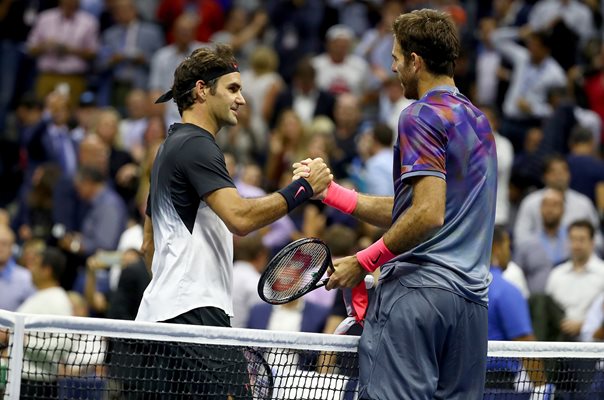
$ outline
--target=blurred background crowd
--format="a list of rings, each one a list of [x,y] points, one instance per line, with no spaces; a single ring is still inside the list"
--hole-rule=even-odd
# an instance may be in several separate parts
[[[604,55],[602,18],[604,3],[594,0],[61,0],[0,0],[0,310],[133,319],[149,276],[139,253],[150,172],[154,157],[170,125],[180,119],[174,103],[155,105],[154,100],[172,86],[174,68],[195,48],[218,42],[231,44],[238,58],[247,105],[239,111],[239,125],[222,129],[216,137],[225,154],[227,167],[242,195],[252,197],[276,190],[291,180],[291,163],[311,156],[326,159],[339,183],[365,193],[393,195],[392,149],[396,139],[399,112],[410,103],[391,68],[392,22],[400,13],[427,6],[449,12],[459,29],[463,49],[455,71],[456,84],[488,117],[495,131],[498,160],[497,224],[511,234],[511,256],[498,255],[506,275],[527,299],[551,298],[561,310],[560,322],[557,334],[577,341],[591,308],[598,329],[604,320],[604,275],[602,221],[604,214]],[[336,292],[318,291],[284,308],[259,304],[255,283],[270,256],[293,239],[312,236],[324,238],[337,258],[367,246],[383,233],[314,201],[257,233],[235,240],[235,326],[330,333],[346,313]],[[540,301],[532,318],[549,317]],[[50,289],[53,295],[35,296]],[[562,278],[551,271],[564,271]]]

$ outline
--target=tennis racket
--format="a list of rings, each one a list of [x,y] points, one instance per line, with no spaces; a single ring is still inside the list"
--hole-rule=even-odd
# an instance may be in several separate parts
[[[254,400],[270,400],[273,398],[274,378],[270,366],[264,358],[261,352],[251,347],[246,347],[243,352],[247,362],[247,367],[251,389],[251,393]]]
[[[326,284],[330,278],[322,279],[328,268],[333,269],[330,251],[327,245],[318,238],[304,238],[291,243],[278,252],[270,261],[260,278],[258,285],[258,293],[261,299],[270,304],[282,304],[290,302]]]

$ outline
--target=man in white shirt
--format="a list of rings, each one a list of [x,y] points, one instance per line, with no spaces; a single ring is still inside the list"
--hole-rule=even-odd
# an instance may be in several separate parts
[[[71,349],[73,339],[70,335],[49,333],[32,333],[24,350],[22,375],[20,395],[24,399],[47,398],[58,398],[58,387],[57,382],[59,366],[65,359]],[[17,310],[17,312],[34,314],[73,315],[73,307],[67,293],[59,284],[60,278],[66,263],[65,256],[56,248],[47,247],[44,251],[40,263],[33,264],[32,273],[33,282],[38,291],[27,299]]]
[[[604,262],[594,254],[594,229],[590,222],[585,220],[580,220],[571,224],[568,229],[571,257],[569,261],[558,266],[551,273],[546,286],[546,293],[559,303],[565,312],[565,317],[562,321],[560,327],[563,333],[567,335],[570,340],[574,340],[578,338],[589,308],[599,294],[604,291]]]
[[[488,37],[495,50],[514,65],[509,87],[506,93],[503,105],[504,120],[500,132],[511,140],[516,150],[522,149],[526,131],[538,120],[551,115],[552,111],[551,107],[547,102],[547,91],[553,87],[566,85],[566,76],[564,70],[551,56],[549,38],[545,33],[524,31],[514,28],[499,28],[492,32]],[[521,34],[526,43],[526,48],[515,41],[521,38]]]
[[[358,96],[362,94],[371,72],[368,63],[360,56],[353,54],[349,54],[352,43],[354,39],[354,32],[349,28],[343,25],[334,25],[326,32],[326,52],[317,56],[313,60],[313,65],[317,72],[317,83],[319,88],[327,91],[335,95],[343,93],[352,93]]]
[[[38,291],[29,297],[17,310],[16,312],[36,314],[73,315],[73,308],[66,291],[59,284],[61,276],[65,267],[65,257],[57,248],[47,247],[43,253],[41,263],[34,264],[32,270],[32,276],[33,282]]]

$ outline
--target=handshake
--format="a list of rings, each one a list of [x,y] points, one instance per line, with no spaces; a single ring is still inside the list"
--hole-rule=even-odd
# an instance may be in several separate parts
[[[294,181],[300,178],[305,178],[313,189],[313,199],[324,200],[329,185],[333,180],[333,176],[327,165],[322,158],[317,158],[313,159],[307,158],[307,159],[297,162],[292,165],[294,169],[292,179]]]

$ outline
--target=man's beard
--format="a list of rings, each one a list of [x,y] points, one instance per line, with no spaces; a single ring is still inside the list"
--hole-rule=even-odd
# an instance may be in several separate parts
[[[413,100],[419,100],[418,85],[418,78],[414,77],[411,71],[411,67],[405,67],[405,73],[399,74],[399,78],[404,89],[404,94],[405,98]]]

